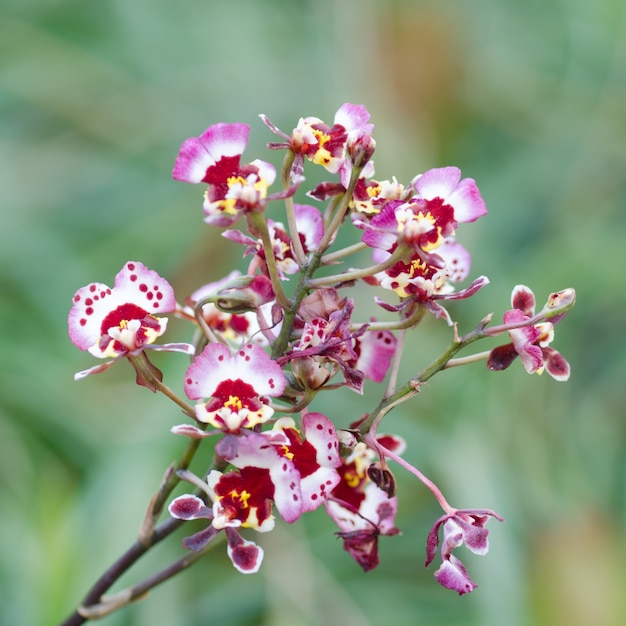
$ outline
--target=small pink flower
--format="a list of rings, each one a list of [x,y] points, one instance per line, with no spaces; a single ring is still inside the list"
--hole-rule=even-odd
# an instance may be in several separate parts
[[[567,381],[570,375],[570,366],[563,356],[549,345],[554,337],[554,326],[552,322],[547,321],[539,324],[522,326],[508,331],[512,343],[499,346],[492,350],[487,361],[487,368],[493,371],[500,371],[506,369],[519,356],[525,369],[529,373],[536,373],[541,374],[545,369],[556,381]],[[504,324],[522,324],[533,316],[535,311],[535,297],[531,289],[523,285],[517,285],[513,290],[511,298],[513,309],[505,312],[503,318]]]
[[[287,135],[272,124],[266,116],[260,115],[263,121],[270,130],[287,141],[268,144],[271,149],[290,149],[296,156],[292,170],[292,176],[297,181],[302,175],[304,157],[316,164],[322,165],[329,173],[340,173],[342,184],[349,177],[350,161],[347,151],[348,147],[352,147],[354,152],[366,152],[370,157],[373,150],[373,142],[369,140],[374,127],[369,122],[370,114],[363,105],[345,103],[336,112],[333,126],[328,126],[320,119],[316,117],[301,118],[291,135]]]
[[[264,500],[258,480],[253,475],[249,475],[255,496],[251,501],[251,493],[242,490],[244,484],[235,476],[235,482],[231,480],[235,473],[230,473],[219,488],[222,492],[232,487],[232,491],[223,495],[218,495],[207,485],[206,490],[215,501],[213,509],[207,507],[202,499],[190,494],[179,496],[170,503],[168,509],[172,517],[184,520],[209,519],[213,522],[204,529],[184,539],[183,546],[192,551],[199,552],[223,530],[227,538],[227,553],[235,568],[242,573],[256,573],[260,568],[264,554],[262,549],[253,542],[243,539],[239,533],[238,527],[252,526],[260,531],[270,530],[273,525],[273,518],[264,517],[262,523],[258,524],[258,518],[263,516],[271,505],[268,501]],[[214,510],[223,511],[223,523],[217,522]],[[216,482],[220,479],[212,476],[209,481]],[[225,499],[226,501],[220,508],[220,502]],[[221,476],[219,472],[214,473]]]
[[[249,344],[231,354],[230,349],[221,344],[209,344],[194,360],[185,374],[185,392],[190,399],[196,400],[211,398],[207,403],[196,405],[196,417],[200,421],[229,432],[238,432],[240,428],[250,428],[269,420],[275,411],[269,406],[268,396],[273,397],[281,395],[286,385],[286,380],[279,365],[271,359],[261,347]]]
[[[325,504],[326,511],[335,522],[341,531],[336,534],[343,539],[345,549],[358,564],[366,571],[373,569],[379,564],[378,545],[378,536],[383,535],[394,535],[400,532],[393,524],[397,510],[397,498],[388,494],[370,479],[368,472],[377,455],[363,442],[355,444],[350,455],[342,459],[342,464],[338,471],[342,478]],[[381,435],[378,439],[387,446],[401,453],[405,446],[404,440],[392,435]]]
[[[173,312],[176,307],[173,289],[165,279],[139,262],[128,261],[116,276],[113,288],[101,283],[92,283],[78,290],[73,298],[73,304],[68,317],[68,331],[72,343],[82,350],[88,351],[97,358],[113,358],[111,362],[76,374],[77,379],[106,369],[119,358],[147,348],[191,353],[193,349],[187,344],[171,344],[160,346],[151,346],[156,339],[165,333],[168,319],[157,317],[156,314]]]
[[[206,215],[205,222],[218,226],[230,226],[243,214],[255,210],[261,210],[268,199],[267,190],[274,181],[276,174],[274,167],[269,163],[256,159],[249,164],[241,165],[240,160],[248,140],[249,126],[245,124],[232,124],[221,123],[210,126],[201,136],[186,139],[181,147],[173,169],[172,175],[174,179],[191,183],[206,183],[208,186],[205,194],[203,208]]]
[[[459,510],[438,519],[429,533],[427,541],[427,554],[425,564],[426,568],[435,557],[439,541],[439,529],[443,524],[443,539],[441,547],[442,564],[435,573],[436,580],[446,588],[456,591],[461,595],[472,591],[478,586],[470,577],[466,569],[460,560],[451,553],[454,549],[464,544],[469,550],[478,555],[485,555],[488,551],[488,530],[484,527],[490,516],[502,521],[501,517],[492,511],[486,510]]]

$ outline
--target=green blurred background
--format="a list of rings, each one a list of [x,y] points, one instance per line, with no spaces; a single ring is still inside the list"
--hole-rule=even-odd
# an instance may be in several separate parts
[[[108,1],[20,0],[0,8],[0,69],[2,221],[0,227],[0,623],[7,626],[56,624],[69,613],[98,574],[133,540],[150,494],[185,442],[167,432],[182,416],[164,400],[134,385],[127,363],[75,384],[72,374],[94,363],[67,340],[66,317],[74,290],[93,280],[110,283],[126,259],[140,260],[172,281],[180,300],[194,288],[244,264],[239,249],[202,224],[201,189],[171,181],[171,168],[181,141],[217,121],[243,121],[253,126],[246,156],[279,161],[262,149],[273,137],[255,116],[262,112],[288,132],[302,115],[314,115],[329,121],[343,101],[365,103],[375,123],[377,177],[407,180],[430,167],[454,164],[477,181],[491,213],[476,224],[459,228],[459,238],[473,253],[473,276],[488,274],[492,284],[472,299],[450,308],[465,332],[487,313],[506,310],[513,284],[528,283],[542,304],[550,291],[572,286],[579,302],[558,330],[554,344],[572,364],[570,383],[525,374],[518,364],[502,374],[489,373],[480,364],[437,375],[415,400],[387,417],[384,429],[400,433],[410,442],[406,457],[434,479],[457,507],[491,507],[507,518],[505,524],[490,523],[491,550],[485,558],[458,551],[480,588],[463,598],[439,587],[423,564],[426,533],[440,512],[427,491],[410,476],[398,470],[401,536],[381,540],[381,567],[365,576],[344,551],[323,511],[259,538],[267,553],[261,574],[245,577],[234,572],[223,550],[152,592],[149,598],[101,622],[108,625],[345,626],[591,624],[626,624],[624,548],[626,471],[624,309],[624,256],[626,180],[626,29],[624,0],[443,0]],[[431,320],[409,340],[402,376],[418,371],[447,343],[450,331],[443,322]],[[346,390],[320,404],[342,427],[372,406],[382,391],[375,387],[362,398]],[[122,580],[128,585],[180,555],[181,532]],[[179,389],[185,356],[156,357],[172,386]],[[173,322],[171,337],[185,338],[185,329]]]

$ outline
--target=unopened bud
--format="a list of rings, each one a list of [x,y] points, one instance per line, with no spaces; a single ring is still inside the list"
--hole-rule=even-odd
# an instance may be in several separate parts
[[[384,468],[378,463],[373,463],[368,468],[367,473],[370,479],[383,491],[391,498],[395,495],[396,489],[396,483],[395,478],[392,473],[388,468]]]
[[[544,307],[545,319],[549,319],[554,324],[561,320],[574,305],[576,297],[576,291],[572,288],[568,288],[551,294],[550,295]]]
[[[357,137],[348,141],[347,148],[347,152],[354,166],[359,167],[363,167],[372,157],[376,147],[376,143],[372,136],[368,134],[362,134]]]
[[[258,307],[274,299],[274,295],[271,283],[267,278],[261,275],[255,276],[241,276],[229,282],[227,286],[219,290],[211,300],[217,308],[224,312],[234,314],[241,314],[250,311],[256,311]]]

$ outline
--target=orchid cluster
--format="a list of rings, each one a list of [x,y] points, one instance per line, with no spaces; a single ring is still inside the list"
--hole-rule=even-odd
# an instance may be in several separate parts
[[[390,461],[412,473],[432,492],[444,511],[426,537],[426,566],[434,560],[440,545],[441,563],[434,576],[440,584],[463,595],[477,586],[453,551],[463,544],[478,555],[488,552],[486,521],[503,517],[488,509],[455,509],[434,484],[404,458],[406,444],[399,435],[378,433],[382,420],[394,407],[416,396],[425,380],[447,368],[483,360],[491,371],[506,369],[518,356],[529,374],[545,371],[557,380],[568,380],[569,364],[551,345],[555,327],[575,302],[572,288],[554,292],[538,313],[532,290],[520,284],[513,289],[512,302],[500,325],[492,325],[489,314],[472,331],[461,337],[445,303],[469,298],[490,282],[483,275],[460,287],[470,275],[470,254],[456,238],[458,228],[488,213],[476,183],[455,167],[432,168],[404,184],[393,178],[375,179],[373,126],[364,105],[345,104],[336,112],[332,126],[315,117],[302,117],[289,135],[261,115],[262,122],[282,140],[267,144],[271,150],[285,150],[280,189],[271,191],[278,175],[271,162],[244,159],[250,128],[244,123],[218,123],[183,142],[173,169],[174,180],[202,185],[204,221],[242,249],[248,268],[214,279],[180,301],[168,281],[136,260],[125,262],[112,287],[94,282],[76,291],[68,322],[70,339],[77,347],[104,361],[75,375],[77,379],[101,372],[123,358],[132,363],[138,384],[165,395],[181,409],[188,419],[170,430],[188,441],[179,462],[168,469],[149,506],[136,544],[93,588],[67,624],[77,624],[119,608],[197,560],[225,538],[229,558],[240,573],[256,573],[265,557],[253,534],[272,531],[278,515],[289,525],[310,511],[323,508],[336,525],[345,550],[365,572],[379,565],[378,538],[400,533],[394,522],[399,503]],[[113,596],[103,596],[109,585],[138,558],[187,520],[204,519],[204,528],[184,539],[185,554],[180,560],[150,579]],[[452,342],[433,363],[408,381],[397,380],[406,334],[430,314],[451,326]],[[315,410],[316,395],[343,387],[362,394],[367,381],[383,383],[380,402],[369,414],[345,418],[346,408],[327,416]],[[153,351],[181,352],[191,359],[180,382],[185,397],[168,386],[150,356]],[[390,321],[362,320],[349,292],[357,283],[372,290],[373,301]],[[156,343],[167,330],[167,313],[191,323],[191,343]],[[458,352],[479,339],[504,335],[506,343],[481,353],[456,358]],[[207,438],[212,444],[202,477],[189,472],[189,466]],[[307,167],[323,167],[329,179],[304,193]],[[284,209],[284,221],[268,219],[265,209],[280,202]],[[363,267],[353,267],[349,260],[364,252],[372,259]],[[339,248],[336,235],[341,227],[354,242]],[[181,480],[189,484],[188,493],[171,498]],[[166,506],[170,516],[158,525]]]

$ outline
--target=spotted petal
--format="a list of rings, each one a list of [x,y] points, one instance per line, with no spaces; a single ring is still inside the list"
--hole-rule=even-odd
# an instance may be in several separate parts
[[[211,397],[222,382],[228,380],[240,380],[251,386],[258,396],[278,396],[284,391],[286,380],[279,365],[271,359],[261,347],[249,344],[239,350],[233,356],[227,347],[222,344],[208,344],[201,354],[194,359],[185,376],[185,392],[190,399],[199,399]]]
[[[94,349],[95,356],[114,356],[110,354],[99,354],[96,348],[102,336],[108,335],[110,328],[126,327],[127,323],[136,320],[140,321],[155,314],[174,311],[176,304],[173,289],[166,280],[154,271],[150,270],[141,263],[129,261],[116,276],[113,289],[102,283],[92,283],[78,290],[73,299],[73,305],[68,318],[68,330],[71,341],[82,350]],[[151,328],[151,341],[165,331],[165,321],[155,318]]]

